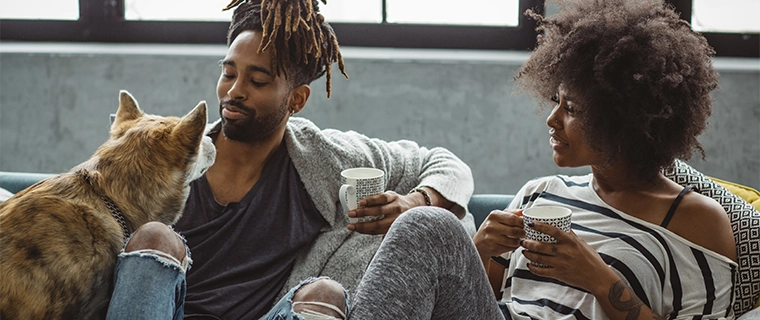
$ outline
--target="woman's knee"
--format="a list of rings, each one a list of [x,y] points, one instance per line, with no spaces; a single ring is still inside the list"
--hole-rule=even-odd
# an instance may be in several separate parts
[[[160,222],[148,222],[137,229],[131,237],[124,250],[128,252],[148,249],[160,251],[169,254],[179,261],[183,261],[186,255],[186,251],[184,243],[180,237],[168,226]]]

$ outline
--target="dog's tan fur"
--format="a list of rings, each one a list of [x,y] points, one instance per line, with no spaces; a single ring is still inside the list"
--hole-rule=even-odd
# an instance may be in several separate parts
[[[168,224],[176,222],[182,212],[189,189],[189,180],[196,178],[213,162],[213,151],[202,150],[202,140],[207,119],[206,104],[202,102],[182,118],[147,115],[142,112],[130,94],[122,90],[116,118],[111,128],[109,140],[99,147],[91,158],[68,172],[42,181],[18,193],[0,205],[0,319],[85,319],[100,316],[106,307],[111,292],[115,262],[125,240],[122,230],[97,192],[105,194],[120,208],[131,232],[146,222],[159,221]],[[81,169],[92,180],[90,185],[76,174]]]

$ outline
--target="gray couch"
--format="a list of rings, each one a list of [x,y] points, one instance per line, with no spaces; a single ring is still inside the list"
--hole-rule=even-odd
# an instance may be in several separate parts
[[[474,194],[468,205],[468,209],[473,215],[476,227],[482,223],[491,211],[503,209],[507,207],[514,197],[514,195],[480,194]],[[15,193],[45,178],[52,176],[52,174],[31,173],[17,172],[8,172],[0,171],[0,189],[4,189],[12,193]],[[756,308],[742,315],[739,319],[760,319],[760,308]]]

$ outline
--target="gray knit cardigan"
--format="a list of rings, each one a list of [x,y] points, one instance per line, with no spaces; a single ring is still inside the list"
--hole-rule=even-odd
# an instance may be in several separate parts
[[[382,235],[366,235],[347,230],[348,220],[339,202],[340,172],[345,169],[355,167],[373,167],[385,171],[386,190],[391,190],[404,195],[416,186],[426,186],[434,189],[455,205],[452,211],[461,219],[466,230],[473,235],[475,231],[472,215],[467,212],[466,207],[474,188],[474,184],[470,168],[452,153],[442,148],[425,148],[412,141],[404,140],[389,142],[370,138],[353,131],[344,132],[331,129],[322,130],[305,118],[290,117],[284,137],[289,155],[301,179],[315,206],[328,223],[314,241],[298,255],[289,278],[282,289],[278,298],[302,280],[312,276],[327,276],[341,283],[351,292],[356,288],[369,262],[382,241]],[[212,131],[218,131],[221,125],[218,121],[211,125]]]

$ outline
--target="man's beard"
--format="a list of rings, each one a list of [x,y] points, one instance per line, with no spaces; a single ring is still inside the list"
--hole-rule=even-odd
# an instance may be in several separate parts
[[[247,107],[241,102],[236,100],[221,101],[219,110],[222,121],[222,130],[224,134],[228,139],[242,142],[260,142],[265,140],[270,137],[277,129],[289,112],[286,106],[287,98],[274,112],[258,116],[255,110]],[[244,111],[249,116],[245,119],[237,120],[226,120],[222,114],[225,105],[231,105]]]

